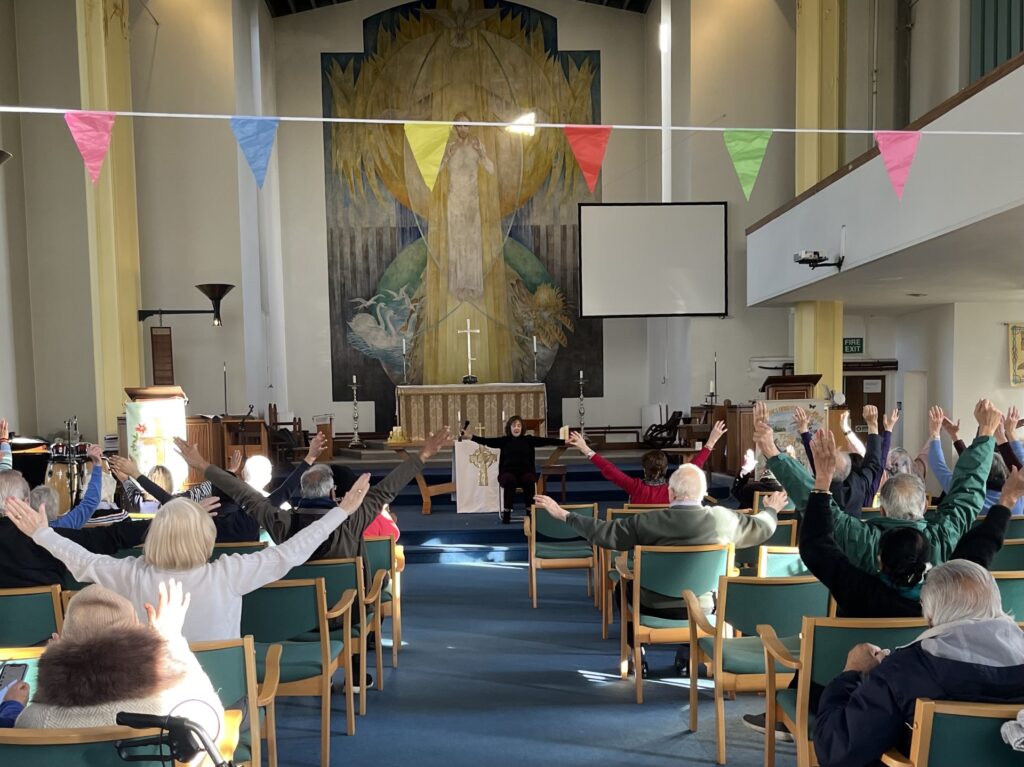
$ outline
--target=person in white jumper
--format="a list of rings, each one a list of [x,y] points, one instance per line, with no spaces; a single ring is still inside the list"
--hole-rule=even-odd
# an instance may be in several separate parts
[[[363,474],[335,508],[291,538],[278,545],[255,553],[226,555],[210,562],[217,532],[209,513],[197,504],[184,498],[177,498],[164,505],[155,515],[146,537],[141,557],[119,558],[92,553],[76,543],[55,533],[48,525],[44,506],[35,512],[29,505],[13,498],[7,500],[6,514],[19,529],[65,564],[75,579],[99,584],[126,597],[133,605],[140,619],[146,619],[146,606],[163,581],[173,578],[181,583],[184,591],[191,593],[191,602],[181,634],[190,642],[239,638],[243,595],[281,578],[291,569],[306,562],[321,543],[361,505],[369,484],[370,474]]]

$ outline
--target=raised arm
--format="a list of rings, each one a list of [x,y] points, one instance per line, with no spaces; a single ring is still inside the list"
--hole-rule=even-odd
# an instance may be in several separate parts
[[[722,436],[728,431],[724,421],[718,420],[712,425],[707,442],[690,462],[693,465],[699,468],[703,468]]]
[[[638,518],[645,515],[630,515],[626,518],[610,521],[599,520],[572,513],[562,508],[551,498],[545,495],[537,495],[534,499],[536,505],[557,520],[565,522],[590,543],[610,550],[627,550],[639,544],[637,529]]]
[[[92,469],[88,486],[81,502],[64,515],[52,521],[49,526],[53,528],[63,528],[80,529],[92,516],[98,506],[101,496],[103,476],[102,451],[97,445],[89,445],[86,452],[92,461]]]
[[[9,441],[9,435],[8,422],[4,419],[0,418],[0,471],[9,470],[13,467],[13,456]]]
[[[315,464],[317,459],[326,447],[327,437],[321,432],[311,438],[307,454],[301,462],[299,462],[282,484],[267,496],[267,501],[276,506],[280,506],[294,496],[300,484],[302,475]]]
[[[627,475],[616,467],[613,463],[598,454],[588,446],[582,436],[577,432],[572,432],[568,440],[569,444],[576,448],[598,468],[603,478],[611,482],[631,496],[640,489],[643,484],[641,480]]]

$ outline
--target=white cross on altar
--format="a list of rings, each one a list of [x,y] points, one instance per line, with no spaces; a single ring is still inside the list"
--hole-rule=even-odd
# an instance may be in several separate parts
[[[472,378],[472,362],[476,359],[472,355],[472,349],[471,342],[472,334],[482,332],[478,329],[472,329],[471,326],[470,319],[467,318],[466,323],[466,329],[457,331],[457,333],[461,334],[465,333],[467,342],[467,354],[468,376]]]

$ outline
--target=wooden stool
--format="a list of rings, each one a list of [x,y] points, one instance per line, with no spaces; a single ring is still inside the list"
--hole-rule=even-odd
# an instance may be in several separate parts
[[[560,477],[561,487],[561,502],[566,503],[566,483],[567,465],[554,464],[541,467],[538,478],[538,490],[539,494],[545,494],[546,481],[544,477],[551,476],[556,476]]]

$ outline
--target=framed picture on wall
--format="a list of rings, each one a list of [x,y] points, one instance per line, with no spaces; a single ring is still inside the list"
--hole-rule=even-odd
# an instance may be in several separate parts
[[[828,422],[828,401],[820,399],[803,399],[799,400],[767,400],[769,424],[772,428],[775,440],[780,450],[790,453],[810,471],[810,465],[794,419],[794,413],[798,407],[803,409],[808,415],[810,421],[809,430],[812,434]],[[758,477],[764,466],[764,457],[758,453]]]

